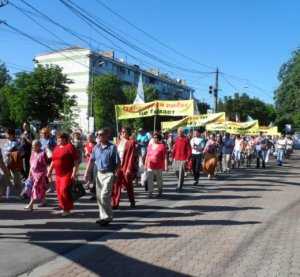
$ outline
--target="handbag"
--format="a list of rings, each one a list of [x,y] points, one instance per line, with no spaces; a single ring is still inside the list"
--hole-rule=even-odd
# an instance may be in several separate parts
[[[81,182],[79,181],[74,181],[71,185],[69,190],[71,197],[74,202],[78,200],[79,198],[83,197],[86,193],[86,192]]]
[[[21,198],[24,199],[30,199],[32,191],[33,185],[33,180],[30,178],[29,178],[25,180],[23,184],[24,187],[20,195]]]

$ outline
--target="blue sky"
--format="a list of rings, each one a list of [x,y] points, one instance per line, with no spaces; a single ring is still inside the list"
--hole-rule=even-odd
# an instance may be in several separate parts
[[[75,3],[83,7],[131,42],[174,65],[199,71],[197,74],[177,69],[172,66],[163,65],[132,50],[118,41],[113,40],[114,46],[97,31],[74,15],[58,0],[25,0],[52,18],[75,31],[93,38],[97,43],[89,40],[87,45],[40,18],[33,15],[38,22],[52,31],[66,43],[92,47],[93,49],[121,48],[135,57],[134,59],[116,49],[117,56],[144,67],[156,67],[173,77],[186,79],[190,85],[196,89],[195,97],[212,103],[208,91],[208,86],[213,83],[214,76],[210,74],[203,74],[199,72],[212,72],[217,65],[226,75],[220,75],[220,96],[231,95],[236,91],[244,92],[268,102],[272,102],[273,92],[278,85],[277,76],[280,66],[290,58],[291,52],[299,46],[300,30],[300,19],[299,15],[300,1],[294,0],[250,0],[205,1],[201,0],[153,0],[149,1],[127,0],[71,0]],[[32,69],[32,58],[37,54],[49,50],[19,35],[8,31],[3,24],[0,28],[0,59],[7,64],[13,74],[21,69]],[[63,48],[63,43],[36,25],[17,10],[11,5],[0,8],[0,20],[5,20],[10,24],[33,36],[54,49]],[[199,62],[195,63],[174,53],[130,26],[100,5],[100,1],[164,43]],[[11,0],[11,3],[30,11],[20,0]],[[198,63],[204,64],[211,67],[202,66]]]

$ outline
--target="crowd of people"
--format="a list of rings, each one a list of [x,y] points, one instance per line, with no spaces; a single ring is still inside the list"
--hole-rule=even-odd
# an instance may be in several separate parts
[[[0,159],[0,167],[2,171],[0,183],[0,196],[9,198],[11,194],[20,195],[29,202],[24,209],[32,212],[36,205],[42,207],[47,205],[47,194],[56,191],[61,216],[68,216],[74,207],[74,200],[69,190],[78,180],[78,174],[80,163],[86,164],[83,181],[85,190],[89,190],[92,195],[91,201],[96,199],[99,209],[99,218],[96,222],[102,226],[108,225],[113,220],[113,209],[118,209],[120,204],[122,190],[126,190],[131,208],[135,207],[136,203],[135,199],[134,186],[143,186],[149,198],[154,197],[154,182],[156,182],[157,190],[156,197],[163,197],[163,172],[170,170],[176,174],[178,181],[175,189],[179,194],[183,189],[185,178],[189,173],[193,175],[195,187],[201,183],[201,178],[215,179],[217,174],[229,174],[234,168],[251,167],[253,163],[256,168],[265,168],[271,157],[276,156],[278,166],[282,166],[285,158],[289,157],[293,150],[293,139],[289,136],[272,137],[264,135],[250,136],[233,135],[226,133],[210,133],[197,129],[185,133],[184,128],[179,128],[176,133],[165,133],[155,132],[151,133],[141,129],[136,133],[129,128],[122,128],[116,139],[112,139],[112,131],[108,128],[103,128],[95,134],[90,134],[85,138],[80,130],[74,131],[71,135],[46,128],[42,128],[37,136],[31,132],[29,124],[23,123],[23,133],[18,138],[14,129],[6,129],[6,141],[2,149]]]

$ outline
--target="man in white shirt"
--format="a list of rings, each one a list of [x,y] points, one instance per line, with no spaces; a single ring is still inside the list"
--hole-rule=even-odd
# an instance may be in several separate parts
[[[234,154],[234,167],[235,165],[238,169],[240,166],[241,158],[241,154],[243,146],[243,140],[239,134],[237,136],[236,134],[235,140],[235,144],[233,152]]]
[[[277,162],[278,166],[282,166],[284,155],[284,154],[286,150],[287,145],[287,141],[283,133],[279,139],[278,139],[276,144],[277,154]]]
[[[192,167],[194,179],[194,185],[197,185],[199,180],[201,167],[202,162],[203,150],[205,146],[205,140],[201,135],[200,131],[199,130],[195,130],[193,136],[193,137],[190,141],[191,146],[192,150]]]

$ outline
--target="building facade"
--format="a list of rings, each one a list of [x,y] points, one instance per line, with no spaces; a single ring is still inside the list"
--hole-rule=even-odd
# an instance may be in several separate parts
[[[63,71],[72,82],[69,86],[69,95],[75,95],[78,103],[77,110],[78,117],[76,121],[82,129],[86,132],[90,131],[89,124],[89,106],[88,87],[94,75],[99,75],[112,74],[118,77],[125,84],[137,86],[140,74],[142,74],[144,85],[151,85],[155,87],[159,93],[159,99],[189,99],[193,93],[193,89],[185,84],[185,81],[172,79],[165,74],[161,74],[158,70],[145,70],[136,65],[131,65],[125,62],[121,59],[117,59],[114,55],[114,52],[96,52],[86,48],[76,47],[71,47],[63,50],[42,54],[35,57],[35,63],[43,65],[57,65],[61,67]]]

